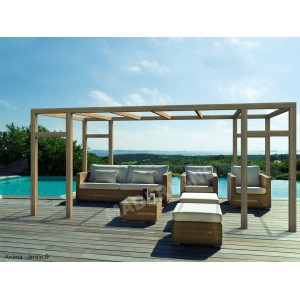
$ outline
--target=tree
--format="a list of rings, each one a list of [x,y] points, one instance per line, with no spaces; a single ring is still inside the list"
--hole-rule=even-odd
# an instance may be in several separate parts
[[[0,167],[2,167],[17,160],[23,159],[27,159],[30,168],[30,127],[21,127],[15,126],[13,123],[6,126],[7,130],[2,132],[0,130]],[[38,165],[39,163],[39,175],[54,176],[64,176],[66,167],[66,156],[65,152],[66,146],[66,142],[65,138],[56,138],[51,137],[47,138],[39,138],[38,142],[39,146]],[[82,147],[75,141],[73,141],[73,170],[74,175],[82,170]],[[88,166],[92,163],[103,164],[107,164],[107,158],[102,158],[92,154],[88,154]],[[49,131],[46,127],[39,126],[39,132],[47,132]],[[28,169],[28,174],[30,173],[30,169]]]

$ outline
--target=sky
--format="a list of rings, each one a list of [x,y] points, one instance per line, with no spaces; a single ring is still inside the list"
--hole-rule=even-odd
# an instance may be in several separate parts
[[[5,125],[13,122],[19,126],[29,126],[31,108],[105,106],[126,105],[213,104],[228,103],[297,102],[298,107],[297,112],[298,125],[300,117],[299,112],[300,91],[299,87],[300,69],[300,38],[204,38],[0,38],[0,130],[5,130]],[[232,121],[228,120],[213,121],[186,121],[120,122],[115,124],[114,149],[133,150],[208,151],[232,153]],[[39,124],[51,130],[65,130],[65,121],[55,118],[39,117]],[[288,152],[288,138],[271,138],[271,150],[275,152]],[[271,120],[271,129],[278,130],[287,129],[288,119],[285,113]],[[264,139],[249,139],[249,153],[259,153],[264,151]],[[107,122],[91,122],[88,129],[89,133],[107,133]],[[90,139],[88,145],[92,149],[107,149],[108,143],[103,139]],[[264,130],[264,121],[251,120],[248,125],[250,130]],[[81,144],[81,122],[74,122],[74,138]],[[300,131],[298,126],[298,142]]]

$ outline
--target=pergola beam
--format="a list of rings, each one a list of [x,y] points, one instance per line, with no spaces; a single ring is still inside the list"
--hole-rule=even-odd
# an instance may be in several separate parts
[[[297,117],[296,112],[296,108],[291,108],[289,112],[289,129],[290,133],[289,140],[289,232],[296,232],[297,228],[296,224],[297,216],[296,212],[297,208],[296,189],[296,160],[297,162],[296,153],[296,121]]]
[[[159,116],[160,116],[165,119],[171,120],[172,118],[173,117],[165,112],[161,111],[153,111],[151,112]]]
[[[273,112],[268,114],[267,117],[269,119],[271,118],[279,115],[289,111],[289,109],[278,109],[274,111]]]
[[[247,133],[248,137],[252,137],[261,138],[273,136],[282,137],[288,137],[290,134],[288,130],[274,130],[272,131],[248,131]],[[239,137],[241,137],[241,134],[236,135]]]
[[[271,163],[270,160],[270,135],[266,135],[265,138],[265,171],[267,176],[270,176],[271,173],[270,168]],[[267,118],[265,120],[265,132],[270,132],[270,120],[271,119]]]
[[[38,130],[38,118],[37,114],[33,113],[31,113],[31,215],[33,216],[37,216],[38,214],[38,139],[36,135],[36,134]]]
[[[248,214],[247,189],[248,183],[247,177],[248,179],[247,172],[247,161],[248,163],[247,154],[248,150],[247,133],[247,109],[243,109],[242,111],[241,132],[241,228],[243,229],[247,229],[248,227]]]
[[[66,118],[66,130],[67,134],[66,139],[66,217],[68,218],[72,218],[73,214],[73,124],[72,115],[71,113],[67,113]]]
[[[109,134],[86,134],[86,138],[109,138]]]
[[[36,132],[35,135],[36,138],[54,137],[66,137],[67,133],[65,132]]]

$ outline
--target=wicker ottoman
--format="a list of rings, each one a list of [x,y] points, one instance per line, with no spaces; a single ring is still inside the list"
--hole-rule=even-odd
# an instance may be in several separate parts
[[[219,204],[219,199],[217,194],[215,193],[195,193],[183,192],[179,200],[181,204],[182,203],[200,203],[215,204]]]
[[[175,208],[172,214],[173,221],[172,224],[172,240],[173,244],[191,244],[208,245],[218,247],[222,246],[222,213],[219,204],[186,203],[178,203]]]

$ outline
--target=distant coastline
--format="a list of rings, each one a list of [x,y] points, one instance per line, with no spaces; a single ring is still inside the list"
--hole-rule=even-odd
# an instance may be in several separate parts
[[[114,155],[135,154],[144,154],[165,155],[170,155],[195,156],[199,156],[220,155],[232,155],[232,152],[226,151],[174,151],[152,150],[114,150]],[[108,155],[108,151],[106,150],[89,150],[89,152],[101,157],[107,157]],[[264,151],[254,151],[251,153],[248,154],[250,155],[261,156],[265,156]],[[287,154],[287,152],[285,152],[275,150],[270,152],[272,153],[270,154]],[[300,151],[297,151],[297,154],[300,154]]]

